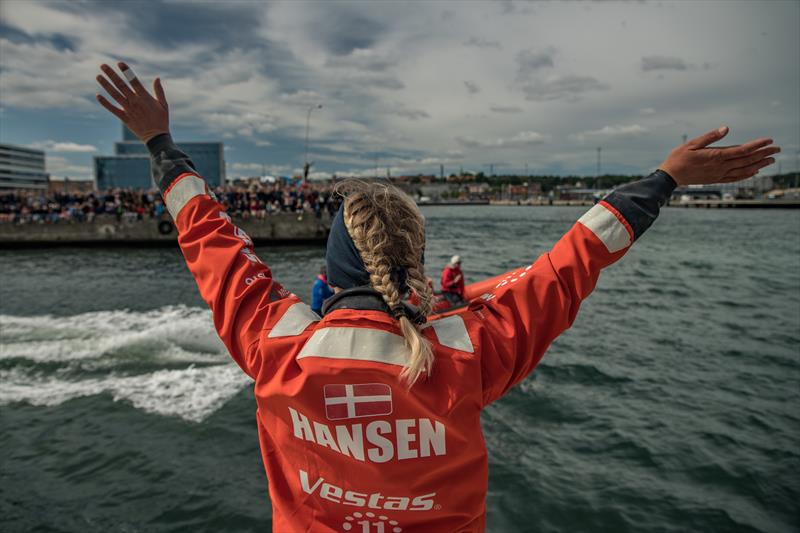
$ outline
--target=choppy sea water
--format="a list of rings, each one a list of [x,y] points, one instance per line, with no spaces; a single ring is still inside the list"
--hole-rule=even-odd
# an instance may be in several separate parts
[[[484,412],[483,426],[490,457],[488,528],[492,532],[800,531],[800,244],[800,211],[679,210],[669,208],[621,262],[605,271],[594,294],[584,303],[575,325],[556,341],[536,371],[520,386]],[[0,531],[270,531],[270,506],[258,447],[252,384],[227,357],[177,249],[58,249],[0,251]],[[549,248],[585,210],[581,208],[473,207],[426,207],[429,241],[425,255],[434,278],[452,253],[461,254],[468,279],[478,280],[527,263]],[[325,250],[313,247],[260,247],[256,252],[272,266],[276,278],[297,294],[306,297]]]

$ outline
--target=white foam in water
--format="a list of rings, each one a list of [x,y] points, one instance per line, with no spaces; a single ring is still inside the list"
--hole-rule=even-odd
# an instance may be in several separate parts
[[[0,359],[21,358],[39,362],[50,361],[64,361],[97,358],[142,346],[149,352],[188,361],[188,353],[195,354],[197,363],[208,361],[208,355],[225,354],[225,349],[213,329],[210,312],[204,309],[181,306],[170,306],[161,309],[140,313],[125,311],[107,311],[88,313],[66,317],[42,316],[25,317],[0,315]]]
[[[161,370],[147,374],[131,376],[117,376],[111,375],[101,378],[69,381],[56,378],[38,378],[17,369],[0,372],[0,406],[15,402],[26,402],[33,405],[54,406],[76,398],[111,392],[114,401],[128,401],[135,407],[148,412],[168,416],[178,416],[189,421],[200,422],[218,409],[251,381],[232,361],[231,363],[198,368],[192,367],[176,370]]]
[[[75,398],[110,393],[115,401],[127,401],[137,408],[156,414],[180,417],[190,421],[200,422],[219,408],[251,381],[231,360],[213,328],[210,311],[182,306],[171,306],[141,313],[127,311],[105,311],[65,317],[43,316],[24,317],[0,315],[0,359],[21,359],[28,364],[0,371],[0,405],[16,402],[53,406]],[[129,362],[132,357],[146,357],[149,368],[160,362],[168,363],[187,362],[187,369],[159,369],[136,375],[121,375],[113,370],[121,361]],[[109,369],[107,375],[82,379],[79,372],[71,380],[62,372],[56,374],[30,366],[31,361],[38,363],[60,362],[83,369]],[[209,366],[195,367],[193,363],[222,363]]]

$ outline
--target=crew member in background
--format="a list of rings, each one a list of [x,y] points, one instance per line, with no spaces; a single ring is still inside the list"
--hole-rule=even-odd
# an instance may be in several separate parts
[[[347,181],[338,187],[345,200],[332,222],[326,258],[330,282],[338,291],[324,303],[322,318],[272,278],[272,272],[253,252],[251,240],[233,222],[188,158],[171,140],[167,100],[158,79],[152,97],[125,63],[118,63],[125,80],[106,64],[98,80],[119,107],[98,94],[99,102],[148,145],[154,176],[177,227],[180,248],[202,295],[211,308],[215,329],[234,360],[254,381],[257,427],[272,500],[272,530],[278,532],[351,533],[484,532],[489,462],[481,427],[481,409],[499,399],[534,370],[553,340],[574,323],[581,304],[594,289],[602,270],[620,260],[654,221],[676,186],[739,181],[754,176],[780,150],[767,138],[731,147],[708,147],[729,132],[721,127],[677,147],[651,176],[620,186],[587,212],[544,254],[510,273],[504,281],[450,316],[428,321],[433,299],[424,274],[425,219],[411,198],[382,179],[375,182]],[[418,308],[403,303],[410,291],[419,295]],[[685,230],[677,216],[672,231]],[[640,335],[637,324],[621,324]],[[193,468],[189,458],[177,468]]]
[[[457,306],[465,303],[464,297],[465,289],[463,274],[461,270],[461,259],[459,255],[453,255],[449,263],[442,272],[441,281],[441,288],[442,294],[452,306]]]
[[[329,285],[327,279],[327,271],[326,266],[323,265],[320,269],[320,274],[318,275],[312,288],[312,298],[311,309],[318,315],[322,316],[322,307],[325,300],[334,295],[334,292]]]

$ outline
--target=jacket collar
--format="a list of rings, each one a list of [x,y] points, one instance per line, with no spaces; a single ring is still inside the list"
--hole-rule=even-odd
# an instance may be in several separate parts
[[[323,316],[325,316],[334,311],[340,309],[371,310],[383,312],[391,316],[392,314],[390,309],[381,296],[376,290],[368,286],[359,286],[340,291],[324,301],[321,311]],[[419,325],[425,323],[427,319],[416,306],[403,301],[403,313],[414,323]]]

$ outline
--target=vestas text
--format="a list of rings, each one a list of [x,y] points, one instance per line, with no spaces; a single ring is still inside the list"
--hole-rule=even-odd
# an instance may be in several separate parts
[[[346,490],[319,477],[312,486],[307,472],[299,470],[301,486],[304,492],[312,495],[318,491],[320,497],[334,503],[374,509],[393,510],[426,511],[434,508],[436,492],[413,497],[403,496],[386,496],[380,493],[369,493]]]

